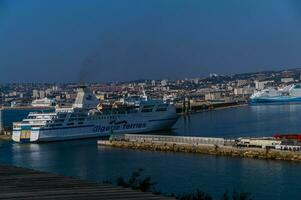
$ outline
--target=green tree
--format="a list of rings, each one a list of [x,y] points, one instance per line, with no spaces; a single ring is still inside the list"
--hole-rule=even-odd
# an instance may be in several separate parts
[[[130,179],[126,180],[122,177],[118,177],[116,181],[117,185],[120,186],[128,188],[131,188],[135,190],[139,190],[143,192],[155,192],[154,185],[155,187],[156,183],[152,181],[151,177],[147,177],[143,178],[141,175],[141,174],[143,171],[143,169],[138,169],[138,170],[133,172],[129,178]]]
[[[189,193],[185,193],[181,195],[176,196],[176,199],[181,200],[212,200],[212,197],[209,195],[199,190],[195,191],[197,192]]]

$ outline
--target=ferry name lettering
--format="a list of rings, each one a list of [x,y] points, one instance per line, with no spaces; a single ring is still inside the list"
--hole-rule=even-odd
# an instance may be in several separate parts
[[[144,123],[133,123],[129,124],[115,125],[104,126],[98,125],[93,127],[93,132],[105,132],[109,131],[124,130],[130,129],[145,128],[146,126],[146,124]]]

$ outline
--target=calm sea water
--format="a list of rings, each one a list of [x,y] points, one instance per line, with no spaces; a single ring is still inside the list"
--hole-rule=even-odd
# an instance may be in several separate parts
[[[19,144],[8,142],[0,142],[0,163],[20,166],[74,176],[96,181],[115,180],[119,175],[128,176],[134,169],[143,168],[145,175],[149,175],[158,183],[156,187],[160,191],[177,193],[193,191],[197,188],[219,198],[225,190],[231,191],[233,190],[250,192],[255,199],[301,199],[301,163],[278,161],[268,161],[243,158],[221,157],[205,155],[178,153],[138,151],[97,146],[96,139],[83,140],[37,144]],[[184,135],[234,137],[250,135],[256,136],[271,135],[278,133],[301,133],[301,125],[300,121],[301,111],[301,105],[273,105],[271,106],[257,106],[234,108],[196,114],[180,119],[174,127],[174,130],[165,134]]]

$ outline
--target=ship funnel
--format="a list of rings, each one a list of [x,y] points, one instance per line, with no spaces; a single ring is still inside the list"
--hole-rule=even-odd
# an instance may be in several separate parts
[[[77,96],[75,101],[72,107],[74,108],[78,108],[91,109],[96,108],[99,102],[95,95],[87,88],[87,86],[82,85],[77,88]]]

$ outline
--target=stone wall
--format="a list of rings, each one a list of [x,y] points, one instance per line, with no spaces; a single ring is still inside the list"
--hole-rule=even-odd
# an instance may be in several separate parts
[[[221,156],[227,156],[242,157],[258,159],[281,160],[297,161],[301,161],[301,152],[283,151],[272,149],[266,150],[268,149],[254,148],[242,148],[227,146],[205,145],[193,145],[173,144],[167,143],[163,144],[155,143],[138,142],[118,141],[99,141],[98,144],[108,146],[122,148],[126,148],[140,150],[158,151],[177,152],[194,153],[214,155]]]

